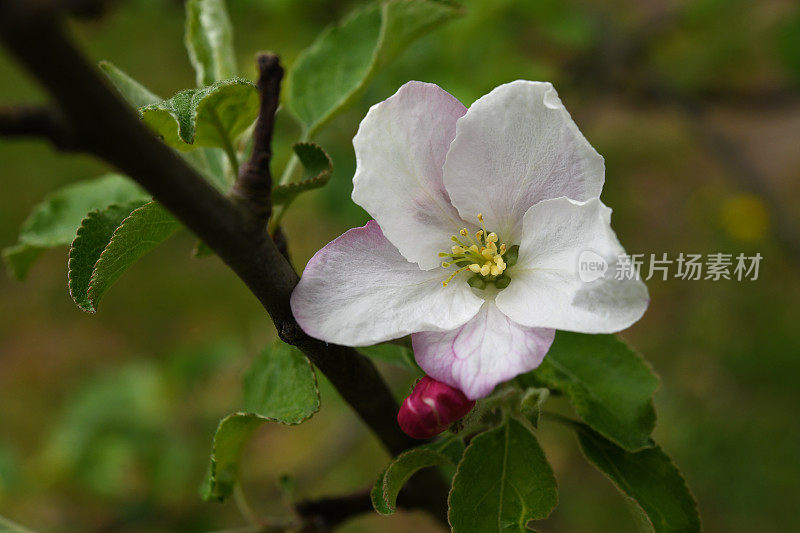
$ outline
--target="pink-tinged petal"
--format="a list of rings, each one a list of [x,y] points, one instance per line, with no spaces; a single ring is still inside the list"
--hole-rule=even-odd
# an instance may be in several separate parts
[[[387,239],[394,244],[407,260],[418,263],[423,270],[438,267],[441,260],[438,253],[449,249],[452,244],[450,238],[464,225],[450,200],[442,181],[442,167],[451,142],[455,136],[456,120],[466,112],[466,108],[454,97],[434,84],[411,81],[405,84],[390,98],[373,106],[361,123],[353,142],[357,162],[352,198],[379,223]]]
[[[501,311],[520,324],[588,333],[612,333],[626,328],[641,318],[649,302],[647,288],[641,280],[617,276],[617,262],[624,251],[610,225],[611,210],[596,198],[583,203],[561,198],[537,203],[525,214],[523,236],[517,264],[510,269],[511,284],[497,296],[496,302]]]
[[[437,380],[462,390],[468,399],[477,399],[489,395],[496,385],[538,367],[554,340],[555,331],[551,329],[525,327],[516,323],[503,314],[491,299],[486,300],[477,315],[461,327],[445,332],[425,331],[411,335],[416,361],[426,373]]]
[[[363,346],[401,337],[416,331],[452,329],[468,321],[480,308],[482,300],[473,293],[467,283],[450,283],[446,288],[441,285],[450,273],[442,268],[423,272],[416,263],[408,262],[384,236],[378,224],[373,220],[363,227],[351,229],[321,249],[309,262],[291,298],[292,311],[299,324],[308,335],[328,342],[353,346]]]
[[[604,160],[585,139],[567,111],[550,83],[525,81],[520,80],[500,86],[476,101],[458,122],[456,136],[448,153],[444,167],[444,183],[454,204],[464,220],[472,221],[481,212],[484,216],[487,228],[498,233],[505,242],[520,243],[523,216],[529,207],[542,200],[565,196],[580,201],[599,196],[604,182]]]
[[[405,433],[416,439],[428,439],[446,430],[455,422],[468,414],[475,405],[475,401],[467,399],[460,390],[426,376],[417,382],[412,392],[403,402],[398,413],[398,424]]]

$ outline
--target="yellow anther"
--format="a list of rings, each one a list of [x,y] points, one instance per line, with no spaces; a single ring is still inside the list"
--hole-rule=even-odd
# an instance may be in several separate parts
[[[507,265],[503,257],[507,250],[506,243],[500,244],[497,233],[487,231],[483,219],[483,215],[479,214],[478,219],[481,224],[481,229],[475,232],[474,237],[467,228],[460,229],[457,235],[451,237],[453,243],[450,253],[440,253],[439,256],[446,259],[440,264],[444,268],[455,266],[461,266],[451,274],[442,285],[446,287],[453,278],[460,272],[468,271],[489,278],[481,283],[495,281],[506,270]],[[504,288],[506,285],[497,288]]]
[[[480,213],[477,216],[477,220],[478,218],[479,222],[484,222],[482,213]]]

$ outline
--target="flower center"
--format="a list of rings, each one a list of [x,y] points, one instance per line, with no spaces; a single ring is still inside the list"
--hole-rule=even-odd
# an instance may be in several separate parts
[[[482,229],[478,230],[473,237],[466,228],[461,229],[458,236],[452,235],[451,239],[455,244],[449,252],[438,253],[440,257],[448,258],[440,265],[445,268],[458,267],[442,285],[446,286],[458,274],[468,270],[474,274],[467,282],[474,288],[483,289],[490,283],[501,289],[506,287],[510,283],[510,279],[505,272],[508,266],[507,259],[508,250],[506,244],[502,243],[498,246],[499,238],[496,233],[486,231],[482,214],[477,217]],[[515,245],[514,249],[519,249]]]

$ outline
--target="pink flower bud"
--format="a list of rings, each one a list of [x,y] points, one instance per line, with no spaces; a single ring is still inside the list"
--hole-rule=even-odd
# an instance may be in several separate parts
[[[446,430],[452,424],[466,415],[475,406],[475,401],[467,399],[461,391],[426,376],[418,381],[410,395],[405,399],[399,411],[397,419],[402,430],[408,435],[416,439],[425,439],[430,438]]]

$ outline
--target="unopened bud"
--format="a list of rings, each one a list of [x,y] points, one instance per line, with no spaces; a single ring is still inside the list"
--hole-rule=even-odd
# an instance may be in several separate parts
[[[417,439],[428,439],[448,429],[452,424],[465,416],[475,406],[475,401],[467,399],[465,395],[459,390],[425,376],[415,386],[412,392],[404,401],[399,411],[397,419],[402,430],[411,437]]]

